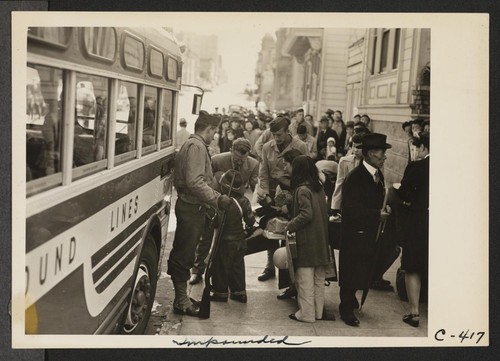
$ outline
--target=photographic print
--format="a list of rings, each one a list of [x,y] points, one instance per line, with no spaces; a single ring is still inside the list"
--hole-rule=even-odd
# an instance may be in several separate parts
[[[487,20],[478,15],[446,15],[446,22],[415,14],[398,15],[332,14],[288,14],[277,21],[275,14],[233,13],[128,13],[116,19],[109,14],[69,13],[65,20],[48,13],[14,13],[13,24],[13,223],[13,337],[14,347],[282,347],[487,345],[487,225],[471,239],[470,232],[486,224],[486,165],[476,164],[480,187],[465,195],[456,158],[468,151],[446,143],[467,131],[446,123],[452,114],[463,114],[463,99],[468,99],[480,124],[487,124],[487,74],[483,67],[487,54]],[[471,32],[459,39],[478,51],[472,58],[457,59],[445,48],[466,30],[456,30],[462,18],[470,19]],[[484,149],[487,134],[479,127],[466,139]],[[474,312],[457,321],[456,302],[466,302]],[[477,210],[468,218],[454,212],[457,202]],[[463,290],[449,278],[471,279],[476,289]],[[467,74],[457,74],[461,61],[476,66]],[[469,274],[460,265],[466,260],[478,266]]]

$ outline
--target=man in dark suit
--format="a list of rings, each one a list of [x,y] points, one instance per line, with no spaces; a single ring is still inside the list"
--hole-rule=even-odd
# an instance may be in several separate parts
[[[332,136],[335,140],[336,144],[338,144],[339,138],[336,132],[328,126],[328,117],[322,117],[320,121],[317,137],[317,143],[316,141],[317,149],[317,156],[318,160],[326,159],[326,154],[327,140]]]
[[[378,133],[369,133],[364,136],[360,146],[364,159],[357,167],[350,172],[344,182],[342,189],[342,201],[341,206],[343,219],[342,224],[342,241],[340,247],[339,266],[340,303],[339,308],[341,319],[350,326],[359,326],[359,321],[354,314],[354,309],[359,308],[359,304],[355,294],[356,290],[368,288],[371,282],[372,265],[375,261],[375,249],[378,227],[381,220],[387,219],[389,213],[382,209],[385,193],[383,176],[380,170],[383,166],[386,159],[385,151],[392,146],[386,143],[386,136]]]

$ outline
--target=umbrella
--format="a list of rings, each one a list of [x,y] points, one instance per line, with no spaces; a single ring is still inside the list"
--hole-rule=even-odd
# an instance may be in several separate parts
[[[375,240],[375,256],[373,260],[369,274],[368,285],[363,291],[359,310],[361,311],[362,307],[366,300],[367,295],[369,291],[372,279],[374,274],[377,258],[379,257],[380,249],[380,244],[379,240],[385,229],[385,220],[380,220]],[[386,186],[384,189],[384,199],[383,204],[381,209],[384,210],[386,207],[388,195],[388,190]]]

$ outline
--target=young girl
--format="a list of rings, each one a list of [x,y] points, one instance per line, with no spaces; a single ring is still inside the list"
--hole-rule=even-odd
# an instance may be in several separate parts
[[[296,268],[295,281],[299,310],[289,315],[291,319],[304,322],[314,322],[318,319],[322,319],[324,304],[325,267],[329,262],[330,258],[328,238],[328,218],[326,198],[321,184],[319,180],[318,171],[313,161],[310,157],[302,155],[294,159],[292,165],[291,185],[294,192],[294,196],[291,221],[287,224],[287,232],[296,233],[297,257],[293,262]]]

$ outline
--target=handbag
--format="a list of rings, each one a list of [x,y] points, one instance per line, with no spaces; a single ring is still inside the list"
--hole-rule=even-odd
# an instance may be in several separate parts
[[[329,282],[333,282],[338,281],[338,279],[336,265],[335,259],[332,251],[329,245],[328,248],[329,258],[329,262],[325,267],[325,281]]]

